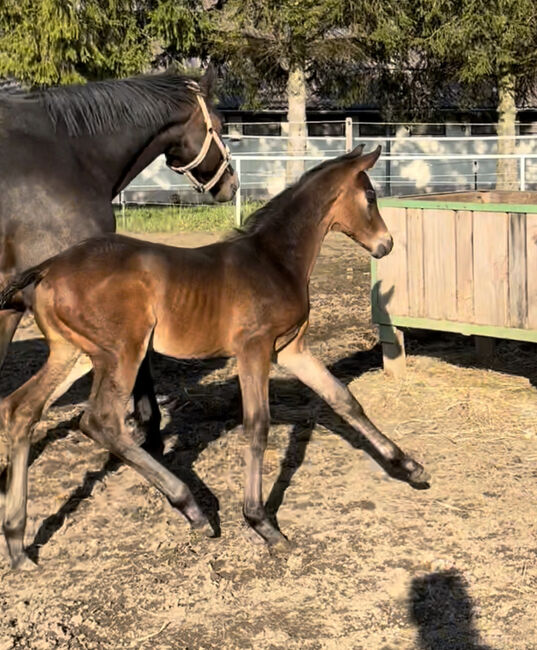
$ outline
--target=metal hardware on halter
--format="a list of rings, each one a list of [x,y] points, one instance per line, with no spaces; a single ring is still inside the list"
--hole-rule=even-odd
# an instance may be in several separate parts
[[[211,118],[199,86],[196,81],[188,81],[186,86],[195,93],[207,128],[207,132],[199,154],[189,164],[178,167],[169,164],[170,169],[187,177],[197,191],[201,193],[209,190],[216,185],[229,165],[231,157],[230,151],[222,141],[219,135],[214,129]],[[192,174],[190,170],[198,166],[205,158],[213,140],[219,149],[223,157],[222,163],[212,178],[204,184],[199,182]]]

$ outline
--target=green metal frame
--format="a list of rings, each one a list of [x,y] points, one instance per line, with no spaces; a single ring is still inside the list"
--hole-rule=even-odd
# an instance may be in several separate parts
[[[425,209],[477,211],[493,212],[522,213],[529,213],[533,214],[537,213],[537,205],[502,204],[498,203],[479,203],[448,201],[439,201],[423,199],[411,199],[405,198],[385,197],[378,200],[379,207],[421,208]]]
[[[436,330],[471,335],[518,340],[537,343],[537,330],[491,326],[418,317],[400,316],[394,316],[380,310],[378,306],[377,261],[372,258],[371,263],[371,289],[372,321],[379,326],[380,338],[383,342],[396,343],[394,329],[399,327]],[[383,198],[379,200],[379,207],[387,206],[392,207],[433,209],[442,210],[464,210],[494,212],[521,213],[537,214],[537,205],[494,204],[451,202],[422,200],[402,198]]]

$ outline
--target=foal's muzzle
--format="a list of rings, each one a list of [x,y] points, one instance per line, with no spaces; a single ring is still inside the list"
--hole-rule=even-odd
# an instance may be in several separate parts
[[[378,239],[376,246],[371,251],[372,256],[378,259],[381,258],[390,253],[393,247],[393,237],[389,234],[387,234],[382,237]]]

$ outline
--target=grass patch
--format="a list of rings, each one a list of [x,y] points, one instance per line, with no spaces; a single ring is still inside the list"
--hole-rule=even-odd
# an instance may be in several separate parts
[[[225,204],[203,205],[186,206],[182,205],[162,206],[128,206],[123,213],[120,207],[115,207],[118,230],[125,232],[143,233],[148,232],[168,232],[197,231],[214,232],[231,230],[235,225],[235,206],[232,202]],[[252,212],[261,206],[262,202],[249,202],[242,205],[242,218],[243,222]]]

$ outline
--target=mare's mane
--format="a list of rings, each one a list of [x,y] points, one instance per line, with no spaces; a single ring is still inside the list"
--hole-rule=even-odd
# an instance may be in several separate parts
[[[192,78],[178,74],[166,72],[158,75],[143,75],[126,79],[90,82],[86,84],[62,86],[26,93],[23,97],[28,100],[39,102],[45,109],[55,127],[60,123],[64,124],[69,134],[75,136],[85,134],[91,135],[113,133],[126,126],[159,128],[181,104],[196,105],[195,95],[186,85]]]

